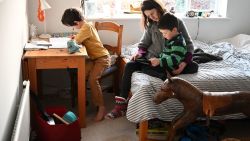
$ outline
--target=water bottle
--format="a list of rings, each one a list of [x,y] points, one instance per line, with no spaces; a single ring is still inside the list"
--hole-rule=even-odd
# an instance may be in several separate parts
[[[32,39],[37,38],[37,26],[36,26],[33,24],[31,24],[30,27],[30,38]]]

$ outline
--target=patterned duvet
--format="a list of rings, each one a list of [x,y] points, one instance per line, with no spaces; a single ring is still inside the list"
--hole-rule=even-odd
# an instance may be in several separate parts
[[[196,41],[194,43],[196,48],[201,48],[206,52],[212,54],[221,56],[223,59],[223,61],[215,62],[210,62],[202,64],[199,64],[199,71],[194,74],[187,74],[178,76],[190,82],[194,85],[199,88],[203,91],[250,91],[250,54],[250,48],[242,50],[240,49],[235,49],[231,44],[223,42],[211,45]],[[129,101],[127,112],[127,118],[132,122],[138,123],[143,120],[147,120],[151,119],[156,118],[167,121],[171,121],[175,116],[183,110],[183,106],[178,100],[174,99],[170,99],[158,105],[155,105],[152,100],[152,97],[155,93],[160,87],[163,82],[162,80],[157,78],[153,77],[138,72],[134,72],[132,78],[131,91],[133,95]],[[238,114],[234,114],[216,117],[213,117],[213,119],[235,119],[246,117],[240,113]]]

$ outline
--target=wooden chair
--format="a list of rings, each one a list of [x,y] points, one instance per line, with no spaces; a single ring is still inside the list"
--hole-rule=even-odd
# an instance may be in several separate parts
[[[119,76],[121,59],[121,55],[122,39],[123,25],[120,25],[114,22],[108,22],[110,21],[105,22],[95,22],[95,27],[99,34],[100,32],[104,33],[105,37],[111,37],[111,33],[115,34],[116,38],[114,39],[116,43],[114,44],[116,45],[111,45],[110,40],[109,38],[109,43],[107,43],[101,38],[102,43],[103,43],[105,48],[109,51],[111,56],[117,56],[115,63],[108,68],[104,71],[101,77],[100,82],[105,78],[112,75],[113,77],[113,81],[111,86],[102,87],[102,89],[103,91],[109,89],[109,88],[113,88],[113,92],[117,95],[119,94],[119,86],[120,78]]]

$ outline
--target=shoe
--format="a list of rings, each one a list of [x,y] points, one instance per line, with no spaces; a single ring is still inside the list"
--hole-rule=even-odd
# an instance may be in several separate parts
[[[124,116],[126,115],[127,107],[127,101],[126,99],[122,97],[116,96],[115,99],[115,106],[114,108],[110,113],[106,114],[105,119],[113,119]]]

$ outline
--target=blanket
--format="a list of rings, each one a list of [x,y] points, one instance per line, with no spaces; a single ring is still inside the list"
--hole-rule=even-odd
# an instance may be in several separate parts
[[[198,48],[194,50],[193,58],[193,62],[194,61],[199,64],[202,63],[206,63],[212,61],[221,61],[223,58],[222,57],[207,53],[205,53],[202,49]]]

